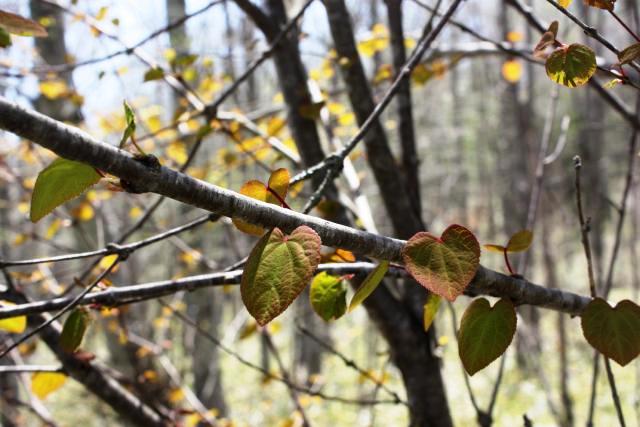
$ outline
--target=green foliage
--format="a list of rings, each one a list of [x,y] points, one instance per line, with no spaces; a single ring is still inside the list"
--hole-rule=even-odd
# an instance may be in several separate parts
[[[326,321],[328,321],[340,318],[346,311],[346,285],[342,277],[330,275],[325,272],[322,272],[315,276],[311,284],[310,293],[310,299],[311,305],[316,313]]]
[[[548,76],[555,82],[571,88],[586,84],[594,74],[597,69],[595,52],[590,48],[584,45],[578,44],[570,44],[572,45],[562,47],[553,52],[546,61],[545,67]]]
[[[309,282],[320,260],[321,239],[314,230],[306,226],[300,226],[294,230],[292,234],[287,236],[280,229],[276,228],[263,236],[257,243],[249,255],[241,280],[241,295],[244,303],[249,312],[260,325],[264,325],[284,311],[295,299]]]
[[[122,148],[130,137],[133,137],[136,129],[136,125],[135,116],[131,108],[126,101],[123,101],[123,105],[125,114],[126,127],[123,133],[123,136],[118,147]]]
[[[32,195],[31,201],[30,218],[32,222],[36,222],[49,213],[54,209],[67,201],[80,195],[87,189],[99,181],[101,177],[94,168],[79,162],[69,160],[62,158],[58,158],[38,174]]]
[[[66,320],[60,337],[60,345],[64,352],[72,353],[76,351],[80,346],[90,322],[90,315],[86,308],[81,307],[73,310]]]
[[[7,47],[11,46],[12,43],[10,35],[3,27],[0,27],[0,47],[4,48]]]
[[[156,67],[149,69],[144,75],[144,82],[162,79],[165,75],[164,70],[160,67]]]
[[[484,245],[485,249],[494,252],[498,252],[502,253],[507,252],[519,252],[526,251],[530,246],[532,242],[533,237],[533,233],[529,230],[521,230],[512,235],[506,246],[499,245],[495,244],[488,244]]]
[[[584,337],[594,348],[607,357],[612,359],[622,366],[626,365],[638,356],[640,352],[640,307],[631,301],[625,300],[619,302],[614,309],[603,299],[595,297],[587,306],[581,316],[581,323]]]
[[[389,265],[389,261],[382,261],[378,266],[368,274],[352,298],[349,307],[349,311],[351,311],[359,305],[378,287],[388,270]]]
[[[509,300],[501,299],[492,307],[487,299],[481,298],[472,302],[463,315],[458,335],[459,355],[465,369],[471,376],[490,364],[504,353],[510,344],[516,331],[517,320],[514,306]]]
[[[402,255],[408,272],[422,285],[432,292],[445,298],[450,301],[454,301],[466,288],[474,276],[479,266],[480,250],[479,244],[472,232],[460,225],[450,225],[439,238],[427,232],[416,233],[407,243],[403,249]]]
[[[430,293],[428,297],[426,302],[424,306],[423,315],[423,326],[425,331],[428,331],[432,324],[434,320],[441,303],[442,298],[438,295]]]

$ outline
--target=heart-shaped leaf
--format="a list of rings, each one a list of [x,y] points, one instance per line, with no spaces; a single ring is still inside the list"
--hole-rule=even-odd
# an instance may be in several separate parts
[[[428,297],[426,302],[424,306],[423,317],[423,326],[425,331],[428,331],[434,320],[440,305],[441,301],[441,296],[431,293]]]
[[[242,299],[249,312],[260,325],[264,325],[284,311],[295,299],[309,282],[320,260],[321,239],[314,230],[306,226],[300,226],[294,230],[292,234],[287,237],[278,227],[266,234],[259,240],[249,255],[241,280],[241,293]]]
[[[281,168],[271,173],[267,186],[259,180],[252,180],[245,183],[240,190],[240,194],[268,203],[287,207],[285,200],[289,187],[290,175],[287,169]],[[261,236],[265,232],[264,228],[256,225],[250,224],[238,218],[232,218],[234,224],[239,230],[249,234]]]
[[[87,310],[83,308],[79,308],[72,311],[72,312],[65,321],[60,338],[60,345],[63,350],[68,353],[73,353],[80,347],[86,331],[90,322],[90,316]]]
[[[631,301],[625,300],[619,302],[614,309],[603,299],[595,297],[587,306],[581,316],[581,323],[584,337],[594,348],[607,357],[613,359],[620,365],[625,366],[640,354],[640,307]]]
[[[503,354],[510,344],[516,330],[517,319],[514,305],[509,300],[501,299],[492,307],[487,299],[481,298],[472,302],[466,310],[462,318],[458,336],[459,355],[467,372],[472,375],[484,368]]]
[[[389,265],[389,261],[383,261],[377,265],[375,269],[370,272],[361,284],[352,298],[348,308],[350,312],[363,302],[378,286],[381,282],[388,270]]]
[[[640,43],[636,43],[626,48],[619,53],[618,57],[620,64],[624,64],[629,63],[640,58]]]
[[[407,243],[403,249],[402,254],[406,268],[413,277],[422,285],[432,292],[445,298],[450,301],[454,301],[462,293],[473,278],[479,266],[480,250],[479,244],[472,232],[460,225],[450,225],[439,238],[427,232],[416,233]]]
[[[54,209],[67,201],[80,195],[87,189],[99,181],[101,177],[94,168],[82,163],[61,158],[58,158],[38,174],[31,199],[30,220],[35,223]]]
[[[315,276],[311,284],[310,293],[310,300],[313,310],[326,321],[337,319],[343,315],[346,311],[346,287],[342,277],[330,275],[325,272],[322,272]]]
[[[573,44],[558,49],[549,56],[546,62],[546,70],[549,77],[555,82],[571,88],[586,84],[594,74],[597,69],[595,52],[590,48],[584,45],[578,44]]]

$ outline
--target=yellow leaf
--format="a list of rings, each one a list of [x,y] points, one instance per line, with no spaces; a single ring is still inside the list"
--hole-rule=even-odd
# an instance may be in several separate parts
[[[338,121],[341,126],[350,126],[354,124],[355,122],[355,117],[354,113],[350,112],[345,113],[339,116]]]
[[[113,254],[105,256],[100,260],[99,267],[102,269],[108,269],[118,257],[118,255],[116,254]],[[111,271],[115,271],[115,269]]]
[[[25,316],[20,316],[16,317],[10,318],[0,320],[0,330],[2,330],[11,333],[22,333],[26,328],[27,321]],[[11,302],[7,301],[0,301],[0,306],[14,306],[15,304]]]
[[[517,83],[521,79],[523,70],[522,64],[516,60],[508,60],[503,64],[502,69],[502,74],[505,79],[506,80],[511,83]]]
[[[135,206],[131,208],[129,212],[129,216],[131,219],[135,219],[139,217],[143,212],[141,208],[137,206]]]
[[[568,8],[571,4],[573,0],[558,0],[558,4],[564,8]]]
[[[64,373],[48,372],[38,372],[33,375],[31,379],[31,390],[38,398],[43,399],[47,397],[51,393],[57,390],[65,383],[67,377]]]
[[[272,117],[268,122],[266,131],[269,136],[276,136],[284,127],[286,123],[285,119],[281,117]]]
[[[524,37],[522,33],[517,31],[511,31],[507,33],[507,40],[512,43],[516,43],[523,40]]]
[[[165,151],[167,157],[176,163],[181,165],[185,163],[188,158],[188,154],[185,145],[179,141],[175,141],[168,145]]]
[[[48,81],[44,81],[39,84],[39,88],[42,95],[49,99],[53,100],[58,99],[62,97],[68,93],[68,88],[66,84],[63,80],[50,80]]]
[[[95,214],[94,210],[90,203],[83,202],[71,211],[71,215],[75,218],[81,221],[88,221],[94,218]]]
[[[51,223],[47,229],[45,236],[45,239],[48,240],[52,239],[57,233],[60,228],[62,224],[62,220],[58,218],[55,218]]]

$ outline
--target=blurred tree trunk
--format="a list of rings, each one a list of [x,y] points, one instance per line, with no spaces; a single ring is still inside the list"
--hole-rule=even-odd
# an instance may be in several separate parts
[[[533,175],[528,161],[531,149],[534,145],[535,131],[534,133],[535,112],[532,95],[530,92],[523,102],[520,98],[522,86],[521,82],[511,83],[503,79],[501,90],[502,143],[501,152],[501,175],[508,178],[503,184],[502,195],[502,209],[504,220],[503,227],[507,237],[526,227],[531,187],[529,178]],[[529,330],[535,335],[529,342],[537,342],[539,315],[533,307],[527,307],[518,310],[529,326]],[[516,337],[517,362],[522,368],[527,367],[527,353],[532,350],[520,332]],[[507,5],[505,1],[499,15],[499,26],[503,40],[507,40],[507,35],[512,29]],[[518,265],[518,254],[512,254],[510,258],[512,266]]]
[[[227,406],[224,394],[219,351],[217,347],[200,334],[183,334],[185,349],[190,350],[193,376],[194,380],[193,391],[206,408],[215,408],[220,416],[224,417],[227,413]],[[211,289],[197,293],[186,293],[185,298],[187,310],[197,323],[208,330],[214,335],[218,335],[223,313],[224,304],[222,302],[223,296],[214,290]],[[190,42],[186,25],[181,25],[169,31],[170,45],[175,51],[178,57],[189,54],[190,48]],[[186,0],[166,0],[167,18],[168,24],[186,15]],[[198,247],[212,247],[210,239],[200,238],[201,234],[196,234],[194,245]],[[174,218],[181,218],[188,214],[192,209],[185,205],[179,204]],[[174,255],[167,264],[171,270],[175,270],[175,266],[179,251],[176,247],[167,252]],[[173,109],[179,108],[180,99],[176,93],[172,92]],[[229,21],[227,16],[227,37],[231,30]],[[203,253],[213,253],[206,249]],[[225,13],[228,14],[225,2]],[[173,277],[172,273],[167,277]]]

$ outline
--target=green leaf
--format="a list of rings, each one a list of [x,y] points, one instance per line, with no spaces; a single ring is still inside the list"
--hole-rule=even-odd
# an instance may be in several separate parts
[[[249,312],[256,320],[262,326],[286,310],[309,282],[320,260],[321,239],[314,230],[306,226],[300,226],[294,230],[292,234],[287,237],[278,227],[266,234],[259,240],[249,255],[241,280],[241,293],[242,299]]]
[[[440,305],[442,298],[436,294],[430,293],[424,306],[423,317],[423,322],[424,330],[428,331],[434,320]]]
[[[63,350],[68,353],[74,353],[80,346],[84,336],[90,322],[90,316],[88,312],[85,308],[77,308],[72,311],[65,321],[60,338],[60,345]]]
[[[99,181],[101,177],[94,168],[82,163],[62,158],[58,158],[38,174],[32,195],[31,201],[30,218],[32,222],[36,222],[49,213],[54,209],[67,201],[80,195],[87,189]]]
[[[507,245],[507,252],[521,252],[526,250],[530,247],[533,237],[533,233],[529,230],[522,230],[512,235]]]
[[[340,318],[346,311],[346,287],[344,281],[341,277],[330,275],[325,272],[322,272],[315,276],[311,284],[310,293],[310,299],[311,305],[315,312],[326,321],[328,321]]]
[[[545,65],[548,76],[555,82],[571,88],[586,84],[594,74],[597,69],[595,52],[590,48],[584,45],[578,44],[571,44],[571,45],[557,49],[548,58]]]
[[[454,301],[462,293],[473,278],[479,266],[480,250],[479,244],[473,233],[461,225],[450,225],[439,238],[427,232],[416,233],[407,243],[403,249],[402,254],[407,271],[422,285],[432,292],[445,298],[450,301]]]
[[[0,47],[5,48],[11,46],[12,43],[10,35],[4,28],[0,26]]]
[[[164,70],[160,67],[156,67],[149,69],[144,75],[144,82],[162,79],[165,75]]]
[[[351,300],[349,307],[349,312],[350,312],[363,302],[369,295],[371,295],[381,282],[389,268],[389,261],[382,261],[377,265],[375,269],[370,272],[359,287]]]
[[[618,57],[620,64],[626,64],[631,62],[640,58],[640,43],[636,43],[626,48],[619,53]]]
[[[125,114],[126,126],[122,139],[119,145],[120,148],[122,148],[128,139],[135,133],[136,127],[135,116],[131,108],[126,101],[123,101],[123,105]]]
[[[638,356],[640,352],[640,307],[631,301],[625,300],[619,302],[614,309],[603,299],[595,297],[587,306],[581,316],[581,323],[584,337],[594,348],[607,357],[612,359],[622,366],[626,365]]]
[[[481,298],[472,302],[463,315],[458,335],[459,355],[466,371],[472,375],[484,368],[503,354],[511,343],[515,332],[517,322],[515,308],[509,300],[501,299],[492,307],[487,299]]]

